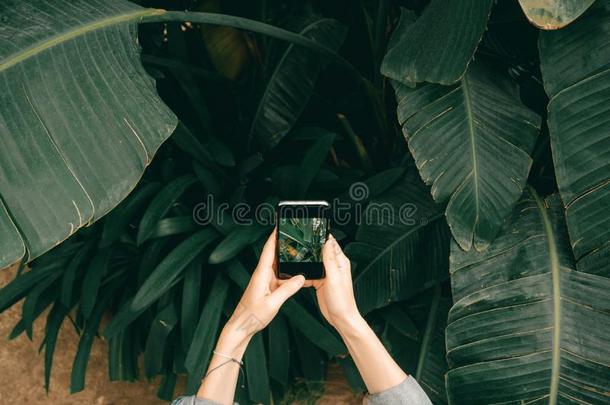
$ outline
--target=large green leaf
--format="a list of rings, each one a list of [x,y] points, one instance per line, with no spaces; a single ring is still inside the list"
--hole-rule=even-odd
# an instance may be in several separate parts
[[[282,385],[286,385],[288,381],[290,360],[289,354],[290,350],[289,330],[287,321],[283,314],[278,314],[269,325],[268,332],[269,376]]]
[[[183,349],[187,351],[190,346],[196,329],[200,308],[201,289],[202,267],[201,263],[197,261],[193,261],[185,271],[185,275],[182,290],[181,323],[181,337]]]
[[[37,285],[53,275],[66,265],[65,261],[60,262],[53,262],[41,264],[33,269],[17,276],[8,284],[1,289],[0,290],[0,313],[4,311],[20,300],[25,296]]]
[[[263,145],[269,148],[274,146],[288,133],[306,105],[313,91],[314,86],[322,66],[322,60],[310,50],[291,44],[285,52],[271,76],[257,108],[251,127],[251,134]],[[300,35],[322,44],[332,50],[337,50],[342,44],[345,34],[345,30],[337,21],[329,19],[320,19],[310,24],[301,31]]]
[[[33,325],[34,319],[42,312],[39,310],[46,308],[50,303],[54,301],[58,294],[58,284],[54,282],[59,278],[60,273],[55,273],[39,283],[29,292],[25,299],[22,309],[22,318],[24,329],[31,341],[33,332]]]
[[[198,180],[192,175],[186,175],[173,180],[162,189],[155,197],[147,208],[138,227],[137,243],[142,244],[153,234],[159,222],[167,213],[178,198],[191,186]]]
[[[266,361],[266,356],[264,347],[263,338],[261,333],[257,333],[252,338],[244,355],[244,360],[249,396],[253,403],[262,404],[270,404],[270,394],[269,379]],[[286,357],[289,354],[283,353]]]
[[[212,354],[220,324],[221,313],[228,294],[229,283],[224,274],[217,274],[212,284],[210,293],[204,306],[196,328],[192,342],[187,354],[184,366],[189,372],[188,386],[187,391],[191,392],[195,390],[200,383]]]
[[[26,252],[26,248],[17,228],[8,213],[4,204],[0,198],[0,240],[2,243],[2,248],[0,251],[0,268],[4,268],[10,264],[18,261],[24,259]]]
[[[182,242],[167,255],[157,266],[150,275],[144,282],[136,294],[130,306],[131,311],[135,313],[149,306],[175,285],[179,280],[187,266],[201,254],[207,246],[217,238],[217,234],[211,227],[200,231],[194,234]]]
[[[118,288],[121,284],[119,279],[114,279],[102,292],[100,297],[97,301],[90,317],[86,320],[84,328],[80,337],[77,352],[72,367],[70,392],[75,393],[83,390],[85,385],[87,367],[93,343],[98,331],[101,319],[110,301]]]
[[[478,250],[484,250],[498,232],[522,193],[531,164],[530,153],[535,143],[540,126],[540,118],[520,102],[517,86],[507,76],[478,62],[473,63],[457,85],[450,87],[428,84],[412,88],[395,82],[396,96],[398,103],[398,118],[422,179],[428,184],[432,184],[431,192],[435,200],[440,203],[447,201],[446,218],[453,235],[463,249],[468,250],[473,246]]]
[[[69,310],[67,307],[58,302],[56,302],[47,316],[45,331],[45,335],[43,343],[45,349],[44,364],[45,391],[48,393],[50,385],[50,380],[54,353],[60,329],[66,316],[68,316]]]
[[[299,175],[297,180],[298,184],[298,198],[305,198],[308,190],[312,182],[319,171],[325,159],[333,145],[336,135],[323,130],[318,132],[320,132],[319,137],[314,144],[305,154],[299,168]]]
[[[403,369],[412,374],[429,397],[434,405],[447,404],[447,397],[445,389],[445,374],[449,370],[445,356],[445,330],[447,323],[447,316],[451,303],[450,298],[442,295],[443,285],[438,284],[433,287],[417,295],[413,299],[397,302],[374,312],[369,317],[375,329],[379,331],[381,340],[392,356]],[[390,318],[382,314],[389,308],[395,308],[396,314]],[[405,325],[413,325],[406,335],[402,330]],[[386,322],[380,324],[377,315],[381,315]]]
[[[610,34],[610,0],[599,0],[581,18],[562,30],[541,33],[540,43],[541,66],[545,88],[550,98],[548,109],[548,120],[555,171],[560,193],[566,210],[566,219],[574,254],[577,260],[577,268],[582,271],[610,276],[610,165]]]
[[[242,250],[256,241],[265,233],[269,232],[269,228],[255,224],[251,224],[238,227],[224,238],[216,247],[209,256],[208,262],[212,264],[217,264],[225,262],[235,257]]]
[[[145,355],[144,354],[145,374],[148,378],[153,378],[162,371],[164,353],[165,353],[168,336],[174,328],[178,320],[177,308],[173,302],[158,312],[152,323],[146,342]]]
[[[176,127],[176,118],[157,96],[153,83],[140,64],[136,31],[138,22],[184,21],[230,26],[269,35],[315,51],[343,66],[360,81],[365,81],[355,68],[330,48],[312,38],[245,18],[211,13],[176,12],[144,8],[123,0],[110,0],[100,5],[83,0],[65,1],[52,5],[31,0],[11,0],[0,3],[0,19],[4,22],[0,36],[0,128],[2,147],[0,151],[0,268],[22,259],[30,260],[42,254],[84,226],[98,219],[117,205],[133,188],[160,145]]]
[[[446,336],[448,359],[451,369],[447,376],[447,386],[450,402],[454,404],[539,403],[555,404],[559,403],[602,404],[610,401],[610,298],[610,279],[576,271],[563,219],[563,210],[556,195],[543,202],[538,196],[527,193],[516,207],[510,220],[486,253],[464,252],[454,242],[451,254],[451,276],[454,304],[450,311]]]
[[[441,296],[441,287],[439,284],[435,289],[429,310],[425,328],[423,331],[416,370],[414,376],[430,398],[434,404],[443,404],[447,403],[447,397],[444,378],[448,368],[445,354],[445,330],[447,323],[447,316],[451,303],[449,299]]]
[[[519,0],[519,3],[528,19],[532,24],[542,29],[549,30],[554,30],[564,27],[572,22],[582,14],[593,4],[595,0]]]
[[[0,3],[0,19],[3,23],[0,32],[0,148],[0,220],[1,268],[23,258],[30,260],[45,252],[84,226],[98,219],[117,205],[134,187],[159,146],[172,132],[176,124],[176,118],[157,96],[153,80],[147,76],[140,62],[140,52],[137,40],[137,23],[142,17],[156,15],[162,11],[142,8],[130,2],[117,0],[95,3],[83,0],[52,4],[38,1],[7,0]]]
[[[66,307],[70,308],[73,300],[73,292],[77,275],[84,263],[91,259],[89,256],[94,245],[93,241],[89,241],[75,254],[66,267],[62,275],[62,280],[60,298],[60,302]]]
[[[104,221],[104,226],[99,244],[99,248],[106,248],[119,239],[134,218],[138,214],[144,211],[144,207],[149,203],[151,198],[159,192],[161,184],[156,181],[151,183],[141,183],[136,191],[135,191],[108,215]]]
[[[444,0],[432,0],[417,20],[413,24],[411,15],[404,11],[391,39],[381,67],[381,73],[394,80],[411,83],[428,82],[444,84],[453,84],[461,78],[474,54],[485,29],[491,9],[494,0],[464,0],[460,1]]]
[[[96,302],[99,290],[101,286],[103,277],[108,270],[110,257],[110,250],[103,250],[96,254],[92,260],[85,274],[82,286],[80,308],[81,312],[85,318],[89,318],[92,312]]]
[[[107,341],[108,349],[108,376],[110,381],[136,381],[139,372],[137,356],[139,356],[139,350],[140,346],[137,341],[140,336],[134,339],[134,329],[130,328],[120,333]]]
[[[409,315],[402,309],[400,303],[396,301],[396,303],[391,304],[384,307],[379,310],[379,314],[383,319],[403,336],[413,340],[417,339],[420,333],[417,327],[413,322]]]
[[[394,301],[408,298],[447,277],[447,264],[449,234],[440,209],[432,200],[427,189],[412,168],[399,183],[383,193],[368,205],[356,234],[355,241],[346,246],[346,255],[357,264],[354,270],[354,290],[360,311],[366,313]]]

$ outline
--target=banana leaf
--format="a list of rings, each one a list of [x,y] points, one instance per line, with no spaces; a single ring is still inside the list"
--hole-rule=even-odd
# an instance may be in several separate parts
[[[460,1],[442,0],[432,0],[414,23],[412,12],[403,10],[401,19],[392,36],[381,67],[381,73],[390,79],[412,84],[423,82],[437,83],[446,85],[455,83],[464,75],[485,30],[493,2],[492,0],[464,0]]]
[[[117,205],[134,187],[162,142],[169,137],[176,125],[176,118],[157,95],[154,82],[142,68],[137,37],[137,23],[142,17],[160,14],[159,10],[143,8],[130,2],[117,0],[95,3],[83,0],[53,4],[36,1],[8,0],[0,3],[0,18],[3,22],[0,32],[0,159],[0,269],[20,259],[31,260],[53,247],[84,226],[98,219]]]
[[[582,17],[562,30],[541,33],[539,42],[542,74],[546,91],[550,99],[548,106],[548,123],[555,171],[560,194],[564,205],[567,224],[578,270],[610,277],[610,156],[610,37],[607,33],[610,29],[610,0],[598,0]]]
[[[601,404],[610,402],[610,337],[607,332],[610,328],[610,279],[575,270],[574,260],[567,235],[561,202],[556,194],[543,201],[534,192],[526,194],[516,207],[511,218],[496,240],[485,253],[465,252],[453,243],[451,253],[451,279],[454,304],[450,311],[446,332],[447,356],[451,370],[447,374],[447,387],[450,403],[471,405],[497,403],[562,403]]]
[[[440,203],[447,201],[446,218],[453,235],[463,249],[468,251],[473,245],[476,250],[484,250],[496,235],[522,193],[532,161],[530,154],[534,146],[541,124],[540,117],[521,103],[517,87],[506,74],[492,69],[481,62],[474,62],[458,84],[451,87],[427,84],[414,88],[395,82],[396,97],[398,102],[398,119],[423,181],[432,186],[431,193],[435,200]]]
[[[595,0],[519,0],[519,3],[529,21],[537,27],[546,30],[553,30],[562,28],[571,23],[587,10],[593,4]]]
[[[390,188],[376,198],[367,206],[353,242],[347,245],[345,249],[346,254],[355,264],[353,279],[355,296],[361,312],[366,313],[395,301],[409,298],[421,291],[447,278],[447,264],[449,234],[439,206],[433,202],[426,187],[422,183],[412,168],[398,184]]]
[[[275,146],[290,130],[310,99],[316,81],[323,66],[322,61],[317,55],[310,50],[291,44],[282,56],[268,82],[257,108],[251,127],[251,136],[255,137],[261,144],[268,148]],[[342,45],[345,35],[345,29],[337,21],[330,19],[320,19],[306,26],[299,34],[336,51]]]

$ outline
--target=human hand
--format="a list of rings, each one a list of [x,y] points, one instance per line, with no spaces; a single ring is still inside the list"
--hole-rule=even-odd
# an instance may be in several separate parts
[[[218,403],[233,403],[233,399],[239,370],[237,366],[245,352],[247,345],[254,334],[264,328],[275,316],[283,303],[302,287],[306,278],[302,276],[297,276],[287,280],[278,280],[275,275],[276,230],[270,236],[264,247],[258,264],[234,312],[223,329],[217,343],[205,377],[197,393],[197,397],[210,399]]]
[[[322,256],[326,275],[325,279],[315,280],[311,283],[316,290],[317,299],[321,312],[327,321],[340,332],[361,320],[361,316],[358,310],[354,296],[351,272],[351,266],[350,262],[333,236],[330,234],[322,250]]]
[[[327,278],[313,281],[312,285],[316,288],[317,299],[322,313],[329,323],[337,329],[350,353],[370,393],[378,393],[400,384],[407,376],[387,351],[382,343],[358,311],[353,289],[350,261],[345,255],[336,240],[330,235],[323,248],[322,256]]]
[[[296,276],[286,280],[281,280],[277,278],[274,270],[276,254],[276,229],[268,239],[263,249],[257,266],[233,314],[224,329],[248,338],[268,325],[278,312],[282,304],[293,295],[304,285],[305,279],[302,275]]]

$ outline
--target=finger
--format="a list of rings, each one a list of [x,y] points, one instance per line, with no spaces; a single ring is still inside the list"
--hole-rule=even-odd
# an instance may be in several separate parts
[[[274,265],[276,253],[276,230],[275,228],[267,240],[262,250],[257,267],[256,268],[253,276],[261,280],[265,283],[271,282],[274,277]]]
[[[275,308],[279,308],[284,302],[298,291],[304,285],[305,281],[305,277],[301,275],[297,275],[282,283],[275,291],[270,294],[268,299]]]
[[[271,267],[273,266],[276,254],[276,246],[277,232],[277,228],[274,229],[267,240],[263,248],[260,256],[258,265],[261,267]]]
[[[338,263],[336,251],[336,247],[335,246],[337,243],[333,236],[329,234],[329,237],[323,247],[322,253],[322,257],[327,279],[328,278],[334,278],[338,271]]]
[[[337,260],[337,265],[340,270],[345,270],[350,268],[350,262],[349,260],[343,251],[338,242],[337,243],[335,239],[334,247],[336,260]]]
[[[278,279],[275,284],[275,289],[274,287],[273,291],[280,286],[288,282],[289,282],[290,279]],[[313,284],[314,280],[308,280],[306,279],[303,285],[303,287],[309,287],[313,286]]]

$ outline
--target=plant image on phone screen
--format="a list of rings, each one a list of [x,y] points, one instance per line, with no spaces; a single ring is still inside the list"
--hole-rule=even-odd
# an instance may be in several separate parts
[[[327,228],[327,218],[302,218],[280,218],[279,229],[279,256],[280,262],[322,262],[321,256],[322,248],[326,240]]]
[[[283,201],[279,203],[277,215],[278,223],[277,251],[278,271],[278,278],[289,278],[298,274],[302,274],[308,279],[319,279],[325,276],[322,260],[322,250],[327,238],[330,226],[330,205],[325,201]]]

